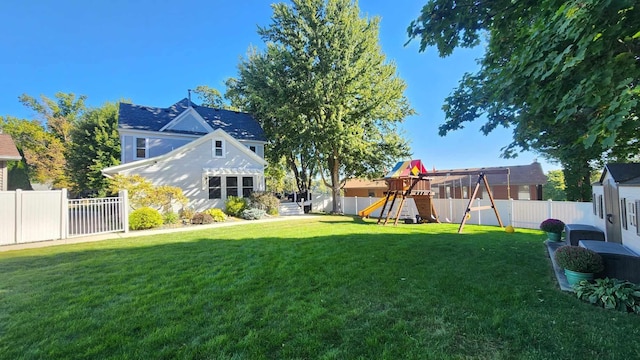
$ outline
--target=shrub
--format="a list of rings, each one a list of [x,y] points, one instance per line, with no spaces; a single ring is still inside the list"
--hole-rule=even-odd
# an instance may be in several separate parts
[[[237,217],[241,215],[244,210],[248,207],[247,199],[231,196],[229,196],[225,204],[226,206],[226,214]]]
[[[599,254],[589,249],[577,246],[565,245],[558,248],[555,252],[555,259],[559,266],[569,270],[584,273],[596,273],[600,272],[604,269],[603,260]]]
[[[179,215],[181,219],[190,220],[192,219],[196,212],[191,208],[189,207],[184,207],[179,211]]]
[[[543,221],[540,225],[540,229],[546,232],[555,233],[562,233],[564,229],[565,225],[565,223],[560,220],[556,219],[551,219],[551,218]]]
[[[248,220],[256,220],[260,219],[265,216],[266,212],[261,209],[251,208],[243,211],[241,215],[242,218]]]
[[[191,219],[191,224],[210,224],[214,222],[214,220],[212,216],[207,213],[197,212]]]
[[[215,222],[222,222],[226,221],[227,217],[225,213],[220,209],[216,208],[212,208],[205,211],[203,212],[207,214],[208,214],[212,217]]]
[[[163,218],[161,214],[155,209],[148,207],[143,207],[133,211],[129,217],[129,226],[131,230],[137,230],[150,229],[159,226],[163,224]]]
[[[279,208],[280,202],[278,198],[272,194],[267,192],[253,192],[250,197],[250,207],[264,210],[267,214],[272,215],[278,215]]]
[[[178,214],[174,212],[168,212],[164,214],[163,215],[163,223],[166,224],[175,224],[179,222],[180,220],[180,218]]]
[[[634,284],[630,282],[614,279],[604,278],[606,279],[596,279],[593,284],[586,281],[582,281],[574,287],[577,297],[582,300],[606,309],[615,309],[620,311],[633,312],[640,315],[640,285]]]
[[[149,207],[161,209],[165,212],[171,211],[174,206],[180,204],[183,206],[187,204],[188,200],[180,188],[171,186],[155,186],[147,179],[139,175],[126,176],[118,174],[109,180],[111,193],[116,193],[122,190],[128,190],[128,196],[131,208]]]

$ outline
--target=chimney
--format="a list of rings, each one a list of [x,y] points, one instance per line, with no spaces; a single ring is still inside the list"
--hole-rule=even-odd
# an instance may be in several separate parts
[[[188,90],[188,107],[191,107],[191,91],[193,90],[189,89]]]

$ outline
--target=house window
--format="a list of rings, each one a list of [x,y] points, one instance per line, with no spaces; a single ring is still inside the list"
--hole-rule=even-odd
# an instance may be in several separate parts
[[[530,186],[528,185],[522,185],[518,187],[518,199],[521,200],[531,200],[530,195]]]
[[[242,180],[242,196],[246,198],[251,196],[251,194],[253,191],[253,177],[243,177]]]
[[[603,195],[598,195],[598,215],[600,219],[603,219]]]
[[[145,138],[136,138],[136,158],[140,159],[142,158],[146,158],[147,156],[147,139]]]
[[[597,198],[596,193],[593,193],[592,199],[593,207],[593,214],[596,215],[597,215]]]
[[[226,177],[226,185],[227,197],[233,196],[236,197],[238,196],[238,178],[236,177]]]
[[[368,190],[368,196],[371,197],[375,197],[375,192],[371,190]]]
[[[620,201],[620,209],[621,217],[620,215],[623,230],[627,230],[628,228],[627,212],[626,205],[626,198],[622,198]]]
[[[252,152],[256,153],[256,146],[249,146],[249,148]]]
[[[208,179],[209,199],[220,199],[222,198],[221,189],[222,191],[221,182],[221,177],[217,176],[213,176],[215,177],[209,177]]]
[[[633,211],[635,214],[635,216],[636,234],[640,236],[640,228],[639,224],[640,224],[639,218],[640,214],[638,211],[639,206],[640,207],[640,200],[636,200],[634,205],[633,203]]]
[[[223,140],[217,139],[219,140],[213,140],[213,157],[224,157],[224,145],[225,145]]]
[[[636,210],[636,204],[632,202],[629,202],[628,204],[628,208],[629,220],[632,226],[633,226],[637,227]]]

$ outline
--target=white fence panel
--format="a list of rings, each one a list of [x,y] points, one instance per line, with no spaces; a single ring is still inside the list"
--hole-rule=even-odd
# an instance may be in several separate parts
[[[567,202],[563,201],[561,202],[552,202],[552,211],[547,218],[557,218],[566,223],[574,223],[595,224],[596,222],[593,212],[593,204],[590,202]]]
[[[120,231],[128,231],[128,203],[126,190],[116,198],[67,200],[67,191],[64,189],[48,191],[26,191],[18,190],[14,191],[0,192],[0,245],[6,245],[67,238],[71,236],[89,235]],[[70,208],[69,202],[74,203]]]
[[[62,217],[63,200],[66,200],[66,190],[54,190],[52,191],[20,191],[16,192],[19,202],[21,199],[21,218],[18,222],[19,226],[21,225],[21,235],[17,241],[24,243],[64,238],[65,233],[64,228],[64,220]]]
[[[0,245],[12,244],[15,242],[16,228],[16,195],[14,191],[0,192]]]
[[[495,200],[495,204],[503,224],[523,228],[538,229],[541,222],[548,218],[557,218],[566,223],[583,223],[590,224],[595,222],[592,212],[592,203],[580,202],[568,202],[521,200]],[[469,201],[468,199],[433,199],[434,206],[441,222],[460,223]],[[344,214],[354,215],[381,198],[365,198],[344,197],[340,199]],[[486,225],[498,226],[498,222],[493,209],[471,211],[467,224]],[[313,211],[331,211],[332,200],[330,196],[322,196],[313,200]],[[410,218],[413,210],[417,215],[412,199],[407,199],[404,206],[403,215]],[[490,205],[490,201],[486,199],[480,199],[472,202],[472,207]],[[380,208],[370,214],[370,218],[379,218]],[[396,215],[398,202],[397,200],[392,211],[392,217]]]
[[[318,196],[314,196],[311,201],[312,205],[312,211],[317,212],[330,212],[332,209],[332,196],[327,194],[323,194]]]

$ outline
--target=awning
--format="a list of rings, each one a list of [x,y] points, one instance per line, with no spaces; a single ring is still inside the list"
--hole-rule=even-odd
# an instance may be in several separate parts
[[[264,175],[264,171],[261,169],[234,168],[233,168],[203,168],[203,176],[228,175]]]

